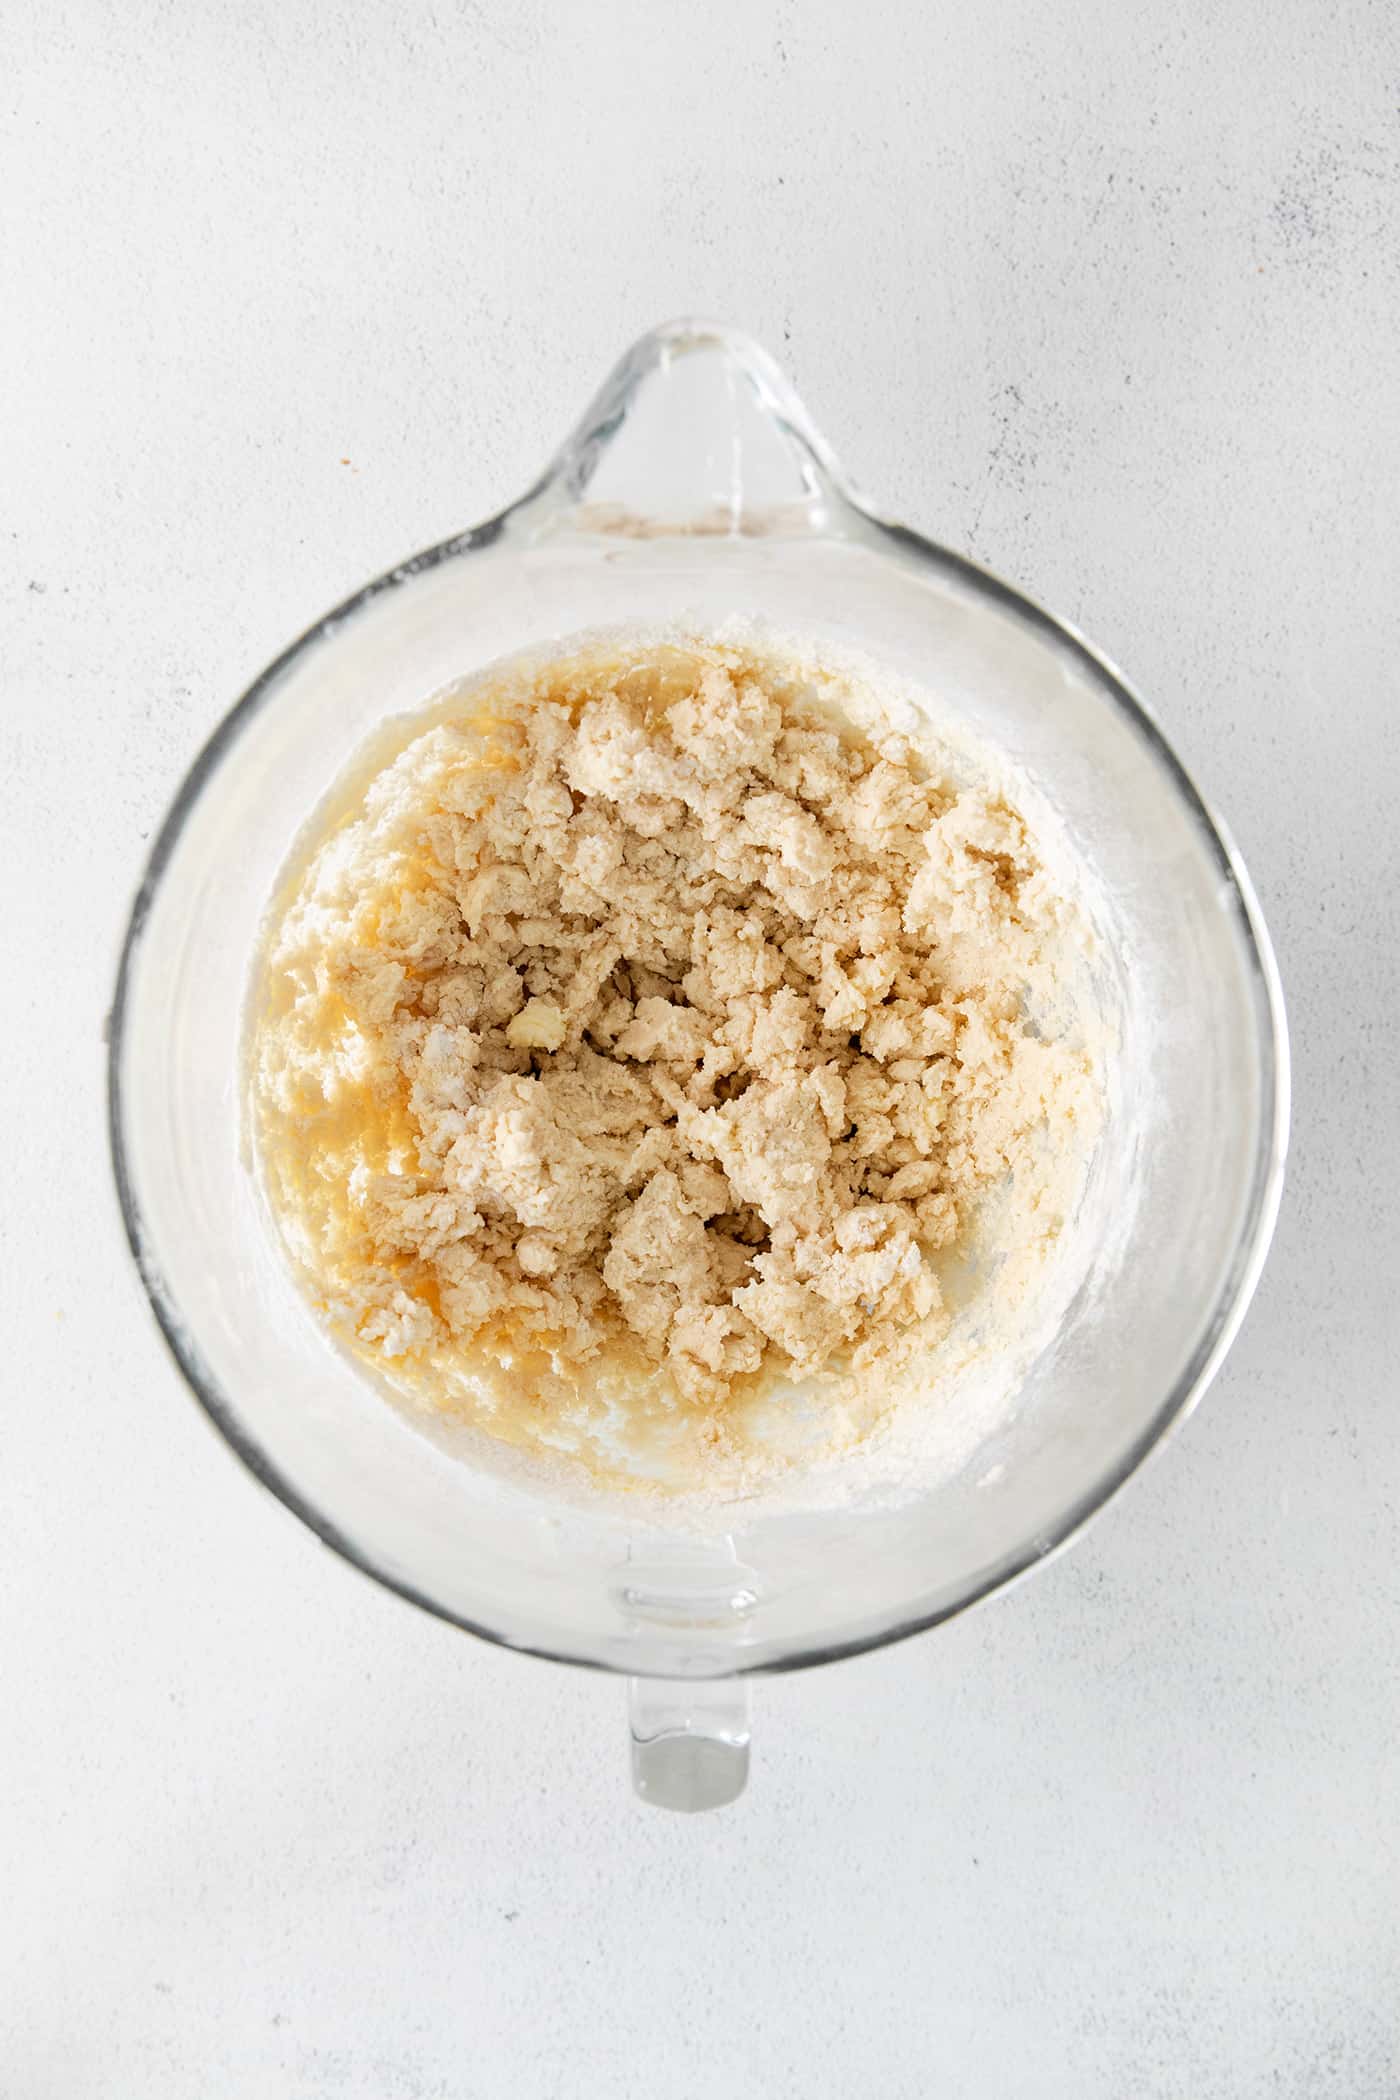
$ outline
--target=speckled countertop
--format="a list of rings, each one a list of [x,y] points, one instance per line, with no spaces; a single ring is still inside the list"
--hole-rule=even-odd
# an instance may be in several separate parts
[[[0,1494],[0,2092],[9,2100],[683,2095],[696,2100],[874,2091],[885,2100],[1377,2100],[1400,2091],[1400,1560],[1396,1188],[1400,1178],[1396,501],[1400,16],[1384,2],[988,0],[980,8],[481,4],[134,0],[121,10],[17,0],[0,85],[0,850],[8,963],[1,1286],[5,1409]],[[518,493],[621,347],[648,323],[686,309],[728,317],[773,347],[856,476],[888,509],[973,552],[1070,616],[1129,668],[1236,832],[1264,897],[1291,1003],[1297,1082],[1293,1164],[1273,1259],[1231,1362],[1186,1430],[1073,1552],[1011,1596],[902,1649],[760,1688],[753,1788],[722,1817],[669,1820],[629,1796],[618,1687],[458,1638],[350,1574],[245,1480],[181,1393],[121,1254],[104,1156],[100,1033],[119,928],[144,844],[195,747],[245,681],[308,617],[377,569]]]

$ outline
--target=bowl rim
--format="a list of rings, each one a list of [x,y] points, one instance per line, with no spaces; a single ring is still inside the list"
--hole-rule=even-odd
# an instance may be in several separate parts
[[[1181,1373],[1116,1464],[1069,1503],[1054,1523],[980,1569],[956,1597],[909,1609],[887,1625],[829,1641],[802,1642],[774,1655],[731,1650],[717,1676],[777,1674],[861,1654],[931,1629],[1010,1587],[1068,1547],[1197,1406],[1235,1337],[1264,1267],[1281,1199],[1289,1126],[1289,1044],[1280,976],[1253,884],[1227,829],[1208,804],[1152,714],[1114,664],[1073,626],[970,559],[881,516],[842,485],[839,499],[853,529],[819,536],[854,539],[888,558],[911,559],[970,589],[1071,655],[1145,746],[1193,821],[1238,924],[1257,1015],[1260,1098],[1249,1190],[1231,1259]],[[501,542],[516,517],[534,508],[544,483],[537,483],[515,504],[481,524],[438,543],[367,583],[310,626],[257,677],[215,727],[185,775],[148,853],[123,936],[111,1010],[107,1022],[107,1126],[113,1173],[126,1239],[160,1333],[195,1400],[247,1470],[325,1544],[362,1573],[439,1619],[516,1652],[622,1675],[666,1675],[637,1664],[517,1635],[455,1611],[383,1564],[300,1491],[242,1424],[236,1407],[206,1364],[166,1285],[145,1226],[127,1133],[123,1058],[139,948],[161,881],[208,785],[236,741],[273,700],[291,667],[384,595],[448,562],[466,558]]]

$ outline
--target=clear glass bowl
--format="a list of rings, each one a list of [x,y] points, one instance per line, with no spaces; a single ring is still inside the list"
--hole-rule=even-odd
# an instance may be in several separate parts
[[[1043,1561],[1101,1507],[1204,1389],[1232,1339],[1261,1268],[1279,1200],[1287,1125],[1287,1056],[1281,990],[1245,868],[1154,722],[1111,666],[1072,631],[995,578],[859,503],[774,364],[756,346],[720,327],[681,322],[648,334],[627,354],[539,482],[512,509],[384,575],[312,627],[243,695],[194,764],[157,839],[130,918],[109,1033],[114,1165],[131,1246],[161,1327],[193,1392],[252,1472],[344,1557],[425,1608],[503,1645],[630,1676],[635,1774],[641,1792],[675,1807],[732,1799],[748,1766],[743,1677],[846,1655],[936,1624]],[[272,1241],[240,1148],[240,1019],[250,958],[279,867],[305,818],[376,723],[495,659],[591,628],[686,621],[711,628],[737,612],[880,664],[931,691],[1042,788],[1106,902],[1124,968],[1130,1044],[1097,1168],[1134,1192],[1055,1333],[1022,1379],[1013,1404],[925,1495],[809,1509],[735,1503],[718,1526],[612,1504],[543,1499],[527,1480],[457,1463],[408,1425],[327,1342]]]

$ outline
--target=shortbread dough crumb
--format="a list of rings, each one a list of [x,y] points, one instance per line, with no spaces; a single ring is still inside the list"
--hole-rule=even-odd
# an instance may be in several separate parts
[[[1066,1142],[1080,1105],[1084,1054],[1028,1022],[1025,997],[1066,911],[1015,808],[941,777],[904,735],[859,732],[778,663],[728,647],[599,652],[501,679],[402,733],[402,747],[304,848],[270,921],[252,1028],[250,1076],[257,1147],[273,1212],[330,1325],[417,1404],[533,1448],[574,1451],[592,1463],[663,1417],[700,1470],[752,1436],[754,1396],[823,1373],[881,1384],[947,1327],[934,1259],[960,1238],[975,1200],[1047,1139]]]

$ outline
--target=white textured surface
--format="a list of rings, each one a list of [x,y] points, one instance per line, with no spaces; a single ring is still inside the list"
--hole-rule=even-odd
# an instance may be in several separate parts
[[[986,2095],[998,2100],[1367,2100],[1399,2091],[1400,1651],[1397,1215],[1396,504],[1400,14],[1364,0],[986,0],[979,6],[423,4],[15,4],[7,10],[1,97],[0,820],[7,969],[3,1196],[4,1462],[0,1493],[0,2092],[10,2099],[223,2094],[413,2100],[439,2095]],[[120,1254],[103,1150],[99,1033],[119,927],[144,843],[195,747],[242,684],[310,615],[392,559],[513,497],[631,335],[680,309],[730,317],[773,347],[857,476],[895,512],[967,547],[1069,614],[1128,666],[1233,824],[1264,895],[1290,996],[1298,1074],[1293,1169],[1274,1257],[1241,1342],[1203,1410],[1077,1549],[1026,1587],[933,1638],[762,1689],[753,1790],[721,1818],[667,1820],[628,1796],[618,1686],[491,1651],[418,1616],[347,1571],[247,1482],[183,1396]]]

